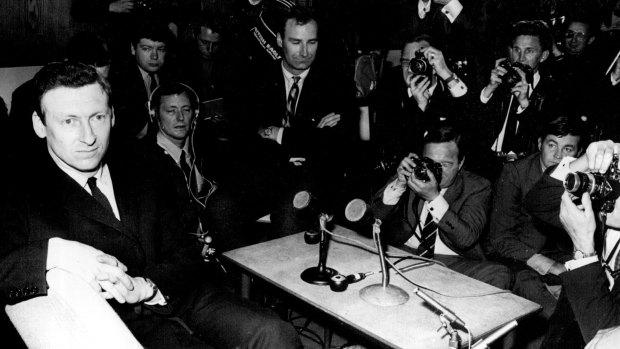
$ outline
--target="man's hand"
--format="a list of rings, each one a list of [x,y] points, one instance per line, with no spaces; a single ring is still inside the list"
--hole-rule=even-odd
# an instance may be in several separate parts
[[[268,139],[277,142],[277,138],[278,134],[280,131],[280,127],[274,126],[270,126],[265,128],[259,127],[258,132],[259,136],[265,139]]]
[[[341,118],[340,114],[337,114],[333,112],[328,114],[322,118],[317,126],[317,128],[329,127],[333,127],[337,125]]]
[[[144,278],[140,277],[129,277],[128,282],[126,280],[117,278],[113,275],[102,273],[96,276],[104,291],[101,295],[106,299],[111,299],[113,298],[120,303],[136,304],[153,297],[154,296],[152,287],[148,285]]]
[[[129,276],[126,273],[127,267],[113,256],[107,254],[88,245],[79,242],[57,238],[51,238],[48,243],[47,270],[58,268],[74,274],[78,276],[88,283],[94,290],[98,292],[102,291],[102,287],[97,280],[97,275],[102,274],[107,274],[112,278],[127,285],[131,283]]]
[[[118,1],[111,2],[109,5],[109,12],[120,13],[128,13],[132,11],[134,7],[134,1],[132,0],[116,0]]]
[[[613,158],[613,154],[620,154],[620,143],[614,143],[610,140],[593,142],[588,147],[585,153],[575,161],[571,162],[569,166],[572,171],[579,171],[584,172],[584,171],[605,173],[611,164]]]
[[[430,80],[426,76],[418,75],[411,78],[409,82],[409,86],[412,96],[415,100],[420,110],[425,111],[428,104],[428,89],[430,85]]]
[[[516,96],[521,108],[526,109],[529,105],[529,85],[526,78],[526,74],[518,67],[514,69],[520,74],[521,80],[511,89],[511,93],[512,93]]]
[[[490,97],[503,81],[502,77],[507,73],[506,69],[500,66],[500,63],[507,58],[501,58],[495,61],[495,69],[492,69],[489,82],[483,90],[483,94],[485,98],[490,98]]]
[[[425,57],[433,67],[437,75],[443,80],[448,79],[452,74],[445,61],[443,53],[439,50],[433,47],[429,46],[420,50],[424,55]]]
[[[567,232],[573,243],[574,249],[587,253],[591,253],[595,251],[594,246],[594,233],[596,226],[595,218],[590,197],[588,193],[583,194],[581,199],[582,207],[578,207],[572,200],[569,192],[563,192],[560,210],[560,219],[564,228]]]
[[[401,161],[397,169],[397,186],[404,187],[407,183],[408,179],[413,175],[413,169],[415,166],[412,157],[417,157],[417,155],[411,153]]]
[[[553,275],[558,276],[562,273],[566,272],[567,270],[564,264],[563,263],[555,262],[551,267],[548,272],[548,273]]]
[[[418,179],[414,176],[410,176],[407,183],[410,188],[414,191],[416,195],[420,197],[426,201],[432,201],[439,196],[439,186],[437,181],[432,171],[426,170],[426,172],[430,180],[426,182]]]

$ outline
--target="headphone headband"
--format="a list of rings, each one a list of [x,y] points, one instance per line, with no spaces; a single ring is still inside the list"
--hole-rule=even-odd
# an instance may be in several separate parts
[[[197,93],[189,85],[179,82],[174,82],[172,83],[159,85],[152,91],[149,97],[147,104],[148,111],[151,122],[156,122],[156,108],[160,106],[153,106],[153,99],[156,94],[160,90],[162,86],[169,86],[178,85],[185,89],[185,92],[191,92],[190,98],[191,100],[192,95],[195,99],[196,104],[194,108],[194,119],[193,123],[195,123],[198,118],[200,111],[200,99]]]

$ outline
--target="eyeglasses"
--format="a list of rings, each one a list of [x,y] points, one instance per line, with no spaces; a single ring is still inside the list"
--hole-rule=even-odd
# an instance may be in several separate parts
[[[586,34],[581,32],[575,32],[571,30],[567,30],[564,36],[565,36],[566,39],[573,39],[579,41],[584,41],[586,37]]]

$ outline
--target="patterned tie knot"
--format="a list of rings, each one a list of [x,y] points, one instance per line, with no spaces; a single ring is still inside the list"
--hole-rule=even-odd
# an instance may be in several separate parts
[[[292,77],[294,84],[298,84],[299,80],[300,82],[301,77],[299,76],[294,76]]]

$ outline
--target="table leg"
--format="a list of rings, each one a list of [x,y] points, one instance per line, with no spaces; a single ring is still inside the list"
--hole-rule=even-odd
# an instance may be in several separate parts
[[[250,293],[251,283],[252,281],[250,276],[242,272],[241,277],[241,297],[247,299],[251,298],[250,297]]]

